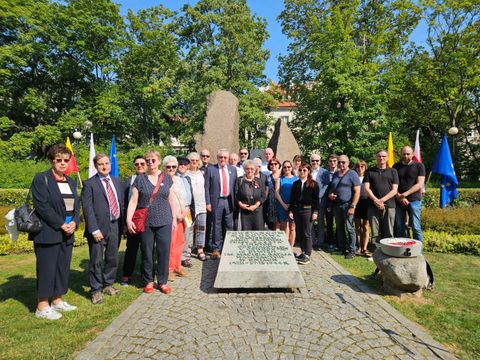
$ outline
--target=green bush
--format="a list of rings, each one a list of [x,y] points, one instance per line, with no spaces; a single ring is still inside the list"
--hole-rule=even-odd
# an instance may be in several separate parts
[[[8,234],[0,234],[0,255],[5,255],[25,253],[33,252],[33,242],[28,240],[28,235],[22,232],[16,242],[13,242],[10,238]],[[82,246],[87,244],[87,240],[83,235],[84,231],[83,228],[79,228],[75,233],[75,240],[74,247]]]
[[[440,232],[446,232],[454,234],[480,234],[480,206],[474,206],[476,207],[464,208],[447,208],[443,209],[437,208],[423,209],[421,217],[422,229],[430,230]]]
[[[470,234],[456,235],[445,232],[440,232],[427,230],[423,232],[424,251],[427,251],[443,253],[459,253],[480,256],[480,235],[476,234]]]
[[[465,208],[480,205],[480,189],[476,188],[458,188],[459,197],[453,202],[452,207],[456,207]],[[440,192],[439,188],[428,188],[425,193],[423,197],[422,204],[425,208],[439,208]]]
[[[9,208],[2,217],[8,212],[11,208],[16,207],[24,203],[26,199],[28,193],[28,189],[0,189],[0,206],[7,207]]]

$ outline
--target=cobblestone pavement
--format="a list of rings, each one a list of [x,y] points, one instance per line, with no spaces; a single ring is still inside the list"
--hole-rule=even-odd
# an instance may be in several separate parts
[[[195,262],[188,278],[177,279],[172,285],[172,294],[164,295],[157,291],[152,295],[143,294],[85,349],[77,356],[77,360],[90,359],[440,359],[454,359],[454,357],[415,324],[408,320],[322,252],[314,252],[310,265],[300,266],[307,288],[297,292],[220,292],[212,287],[219,261]]]

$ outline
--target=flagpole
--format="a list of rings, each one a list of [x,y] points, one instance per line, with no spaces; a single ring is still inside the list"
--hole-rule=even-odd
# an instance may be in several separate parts
[[[80,188],[83,189],[83,184],[82,180],[80,176],[80,172],[77,172],[77,176],[79,181]]]

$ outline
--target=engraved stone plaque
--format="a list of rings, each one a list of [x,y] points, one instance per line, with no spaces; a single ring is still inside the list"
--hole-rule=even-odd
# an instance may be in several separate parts
[[[214,285],[215,288],[298,288],[305,287],[305,283],[289,245],[284,231],[228,231],[226,236],[218,270]]]

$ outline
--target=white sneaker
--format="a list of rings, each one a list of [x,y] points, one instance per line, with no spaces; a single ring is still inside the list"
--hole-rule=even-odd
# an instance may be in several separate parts
[[[56,311],[59,312],[64,311],[68,312],[69,311],[73,311],[77,309],[77,307],[69,304],[65,301],[61,301],[61,302],[57,304],[53,304],[52,302],[51,308]]]
[[[46,307],[45,309],[41,310],[41,311],[37,309],[35,313],[35,316],[41,318],[49,320],[57,320],[61,318],[62,316],[63,315],[56,311],[51,307]]]

